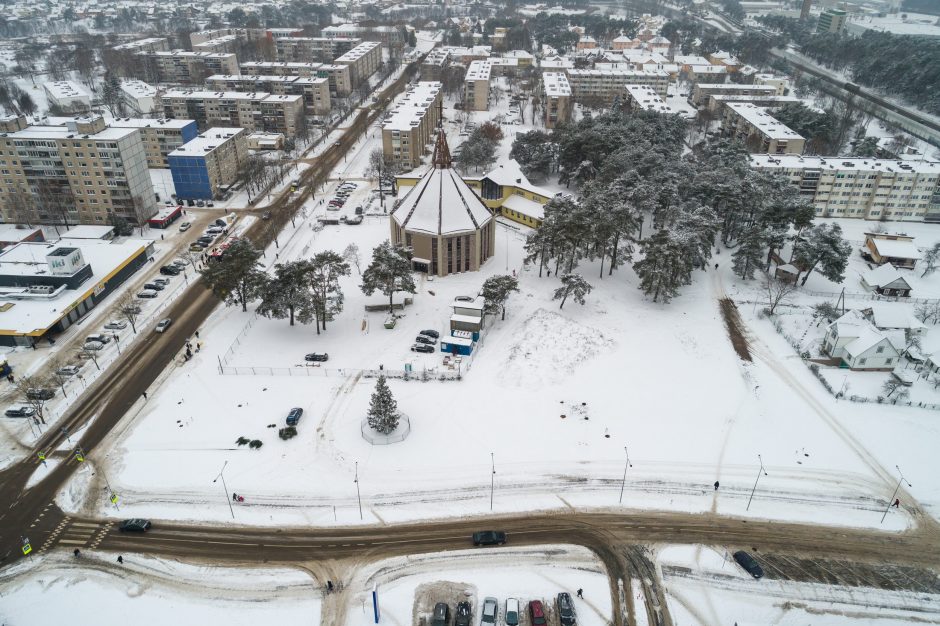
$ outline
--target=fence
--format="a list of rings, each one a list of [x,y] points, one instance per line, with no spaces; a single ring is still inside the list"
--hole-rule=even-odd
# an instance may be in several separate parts
[[[364,378],[376,378],[382,374],[387,378],[408,381],[459,381],[462,377],[461,371],[426,370],[416,371],[380,369],[336,368],[324,368],[313,366],[277,367],[251,366],[234,366],[222,365],[219,372],[223,375],[250,376],[282,376],[295,377],[314,376],[329,377],[336,376],[345,378],[354,375],[360,375]]]
[[[872,293],[864,293],[844,292],[845,299],[853,299],[892,302],[902,302],[916,304],[935,304],[940,303],[940,299],[888,296]],[[830,298],[837,298],[841,296],[843,292],[822,292],[802,289],[797,293],[801,293],[812,296]]]
[[[403,413],[399,413],[399,424],[393,432],[386,434],[381,433],[375,430],[369,425],[368,418],[364,418],[361,422],[361,434],[364,439],[373,445],[387,445],[400,442],[407,438],[411,430],[409,417]]]
[[[236,348],[240,346],[242,340],[258,319],[258,313],[254,312],[249,318],[245,325],[235,338],[226,351],[220,358],[221,365],[227,365],[230,357],[234,355]]]

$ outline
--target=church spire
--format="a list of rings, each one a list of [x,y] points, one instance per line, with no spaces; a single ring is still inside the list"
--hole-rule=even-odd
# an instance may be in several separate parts
[[[452,161],[443,126],[443,101],[442,99],[439,106],[438,137],[435,146],[432,161],[433,167],[441,169],[447,169],[451,167]]]

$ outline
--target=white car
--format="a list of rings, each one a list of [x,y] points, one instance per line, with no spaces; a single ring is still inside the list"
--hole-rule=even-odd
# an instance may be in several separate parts
[[[91,351],[95,352],[99,351],[103,349],[105,344],[97,341],[89,341],[82,345],[82,350],[87,351]]]
[[[127,321],[123,320],[119,320],[115,319],[117,320],[112,320],[105,324],[104,328],[108,330],[123,330],[128,326]]]
[[[68,377],[74,376],[78,374],[81,368],[81,365],[67,365],[58,369],[56,372],[59,376]]]
[[[161,333],[165,332],[168,327],[172,324],[172,318],[164,318],[157,323],[155,330],[157,333]]]
[[[184,222],[180,224],[179,229],[180,232],[184,232],[190,229],[192,225],[190,222]]]

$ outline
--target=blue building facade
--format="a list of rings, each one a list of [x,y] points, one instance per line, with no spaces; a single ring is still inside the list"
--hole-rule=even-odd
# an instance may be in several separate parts
[[[204,155],[181,155],[169,154],[168,161],[178,200],[212,200],[213,196],[206,159]]]

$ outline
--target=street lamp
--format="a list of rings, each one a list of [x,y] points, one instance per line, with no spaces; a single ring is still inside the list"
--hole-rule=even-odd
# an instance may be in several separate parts
[[[228,491],[227,486],[224,479],[224,470],[228,464],[226,460],[219,474],[212,482],[215,483],[221,478],[223,487],[225,494],[225,498],[230,510],[233,520],[235,519],[234,515],[234,511],[230,500]]]
[[[624,471],[619,501],[622,505],[622,500],[625,487],[625,481],[628,467],[632,466],[629,461],[629,455],[627,446],[624,447],[625,450],[626,458]]]
[[[895,500],[898,492],[902,483],[906,483],[908,487],[912,487],[911,483],[904,478],[902,472],[896,464],[896,468],[899,474],[900,478],[895,490],[889,501],[884,513],[882,519],[880,523],[883,523],[889,510],[891,506]]]
[[[749,498],[746,510],[750,510],[749,509],[757,485],[761,476],[762,475],[766,476],[767,474],[762,463],[762,459],[760,453],[758,455],[760,466],[755,483]]]
[[[494,454],[495,453],[491,452],[491,499],[490,506],[491,512],[493,509],[494,498],[495,476],[495,465]]]
[[[359,506],[360,520],[364,519],[363,518],[360,489],[359,485],[358,476],[358,461],[356,461],[355,466],[355,474],[354,483],[356,484],[358,505]]]

